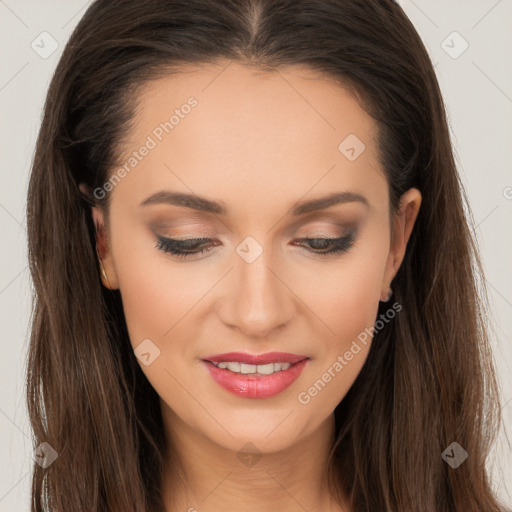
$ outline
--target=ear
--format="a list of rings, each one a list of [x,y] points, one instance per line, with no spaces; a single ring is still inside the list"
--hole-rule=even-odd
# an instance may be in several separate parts
[[[387,261],[382,284],[381,296],[381,300],[385,301],[389,298],[388,293],[392,282],[402,263],[406,250],[407,244],[413,229],[421,205],[422,197],[418,189],[412,188],[401,196],[399,207],[393,219],[392,232],[392,241]]]
[[[104,213],[103,209],[98,206],[91,206],[91,211],[93,223],[95,228],[96,252],[98,259],[98,264],[100,267],[100,273],[103,285],[112,290],[118,288],[118,279],[110,247],[108,232],[105,225]],[[80,184],[80,189],[83,194],[90,196],[84,184]],[[104,269],[105,275],[103,274]]]
[[[96,244],[96,250],[99,260],[101,277],[104,286],[112,290],[117,289],[118,287],[118,280],[110,245],[108,232],[105,225],[104,212],[100,207],[91,207],[92,215],[95,228]]]
[[[105,226],[104,213],[102,209],[98,207],[91,207],[92,215],[95,228],[96,244],[96,250],[99,260],[101,277],[104,286],[112,290],[117,289],[118,287],[118,282],[117,275],[110,247],[108,232]]]

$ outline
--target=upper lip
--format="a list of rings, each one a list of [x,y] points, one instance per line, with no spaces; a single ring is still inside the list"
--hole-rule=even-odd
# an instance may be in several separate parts
[[[232,352],[230,353],[219,354],[206,357],[203,359],[214,363],[229,362],[237,362],[254,365],[261,365],[280,362],[294,364],[304,359],[308,359],[308,356],[289,353],[277,352],[272,352],[256,355],[239,352]]]

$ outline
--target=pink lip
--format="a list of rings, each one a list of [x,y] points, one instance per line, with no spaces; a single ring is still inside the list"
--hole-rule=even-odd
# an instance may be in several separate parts
[[[223,354],[206,358],[203,361],[212,378],[223,388],[234,395],[247,398],[269,398],[278,394],[290,386],[299,377],[307,363],[309,358],[305,356],[273,352],[256,356],[240,353]],[[211,361],[216,363],[234,361],[249,364],[265,364],[277,362],[287,362],[291,364],[290,368],[268,375],[249,374],[245,375],[216,367]]]

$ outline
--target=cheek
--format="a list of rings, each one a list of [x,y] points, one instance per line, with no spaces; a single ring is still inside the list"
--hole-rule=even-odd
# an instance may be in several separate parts
[[[163,258],[138,258],[135,254],[118,267],[120,288],[122,292],[123,307],[130,337],[134,346],[144,338],[151,338],[155,340],[162,340],[187,324],[186,316],[200,298],[206,295],[211,285],[210,279],[206,279],[198,273],[181,271],[177,271],[175,265],[172,269],[169,263]]]
[[[308,291],[304,288],[301,295],[307,298],[307,302],[324,322],[336,340],[343,340],[347,342],[366,328],[373,326],[377,314],[387,254],[385,244],[381,245],[375,245],[349,253],[333,265],[327,266],[316,273],[314,283],[309,283]]]
[[[327,328],[319,327],[315,335],[316,356],[302,382],[296,398],[301,412],[308,418],[307,422],[311,429],[316,425],[317,418],[324,418],[331,414],[347,393],[357,378],[367,358],[372,342],[372,335],[378,308],[382,266],[374,264],[351,266],[339,271],[338,280],[333,284],[332,277],[324,282],[310,298],[316,309],[321,312],[322,321]]]
[[[324,402],[325,411],[332,410],[343,397],[356,379],[366,359],[371,345],[373,332],[378,311],[382,282],[387,256],[386,244],[384,239],[377,243],[362,247],[353,253],[321,272],[317,273],[314,287],[309,286],[309,294],[304,287],[302,293],[311,309],[323,322],[317,322],[315,339],[316,359],[315,364],[311,365],[312,377],[306,385],[312,385],[319,380],[319,389],[311,389],[313,397],[327,384],[333,393],[323,393],[316,403]]]
[[[111,248],[123,304],[123,308],[131,344],[135,348],[145,339],[151,339],[160,347],[164,337],[174,334],[174,326],[181,329],[187,322],[187,313],[201,297],[206,295],[211,285],[211,279],[205,279],[203,274],[193,271],[186,262],[173,261],[155,247],[156,241],[151,233],[143,227],[137,226],[135,219],[128,223],[119,214],[112,218],[112,233]]]

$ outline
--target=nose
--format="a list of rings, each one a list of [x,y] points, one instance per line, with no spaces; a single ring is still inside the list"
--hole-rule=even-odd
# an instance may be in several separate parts
[[[274,331],[288,323],[292,317],[294,309],[293,293],[288,287],[286,276],[280,274],[279,270],[274,269],[270,260],[270,251],[264,250],[258,258],[250,264],[237,256],[226,287],[220,313],[222,321],[234,329],[238,330],[247,337],[260,339],[270,337]]]

